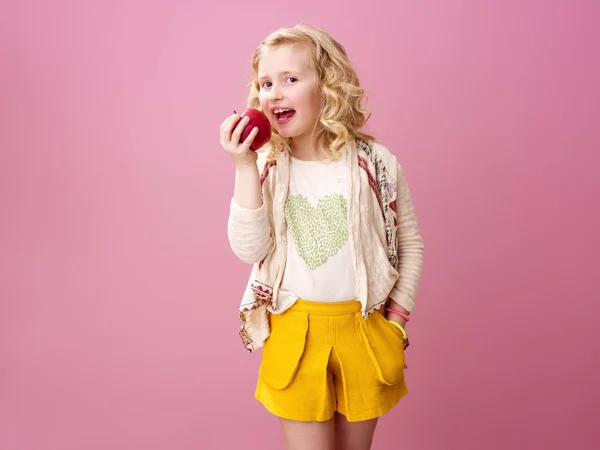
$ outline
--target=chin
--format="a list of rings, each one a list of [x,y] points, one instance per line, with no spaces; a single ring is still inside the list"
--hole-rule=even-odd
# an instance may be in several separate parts
[[[292,138],[298,135],[291,130],[284,130],[278,129],[278,134],[283,138]]]

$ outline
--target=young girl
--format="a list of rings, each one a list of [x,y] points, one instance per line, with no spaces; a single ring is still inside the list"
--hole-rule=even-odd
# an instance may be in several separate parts
[[[236,176],[228,229],[231,248],[240,259],[254,266],[240,306],[241,336],[248,351],[264,346],[255,397],[280,420],[289,450],[369,450],[378,418],[388,412],[406,394],[404,350],[409,343],[404,327],[413,308],[423,262],[423,247],[407,183],[395,156],[360,130],[367,120],[362,104],[365,94],[342,46],[328,34],[312,27],[299,25],[291,29],[280,29],[266,38],[253,54],[249,107],[262,109],[272,124],[273,139],[258,154],[249,148],[256,134],[256,129],[241,143],[240,136],[248,121],[235,114],[221,124],[221,145],[236,164]]]

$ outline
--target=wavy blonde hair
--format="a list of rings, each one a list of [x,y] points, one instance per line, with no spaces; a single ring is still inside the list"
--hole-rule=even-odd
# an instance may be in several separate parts
[[[318,149],[324,150],[324,159],[337,159],[347,144],[357,138],[374,141],[373,137],[360,131],[371,116],[362,105],[366,98],[364,90],[360,85],[358,77],[348,58],[345,48],[327,33],[309,25],[299,24],[292,28],[282,28],[267,36],[253,53],[250,80],[250,93],[247,107],[261,109],[259,99],[258,66],[262,56],[269,50],[280,45],[303,43],[307,44],[312,57],[313,68],[316,72],[321,100],[320,116],[314,130]],[[274,159],[278,152],[285,151],[292,153],[292,139],[281,137],[274,128],[271,139],[266,146],[270,151],[267,159]]]

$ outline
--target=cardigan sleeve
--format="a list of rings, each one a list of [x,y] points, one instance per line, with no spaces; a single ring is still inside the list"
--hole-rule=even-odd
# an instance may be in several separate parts
[[[412,201],[410,192],[401,166],[397,164],[397,205],[397,233],[398,265],[399,277],[389,296],[409,312],[413,310],[423,265],[423,251],[424,247]]]
[[[264,198],[261,206],[257,209],[253,210],[245,208],[237,204],[232,197],[230,207],[230,211],[228,223],[228,237],[231,249],[240,260],[249,264],[256,264],[263,260],[268,253],[274,241],[271,225],[268,215],[269,208],[267,206]],[[257,161],[259,172],[262,176],[266,166],[266,153],[260,152]]]
[[[246,263],[253,264],[260,262],[267,254],[272,243],[271,227],[267,214],[267,208],[264,201],[261,207],[255,210],[247,209],[239,205],[232,199],[230,207],[230,212],[228,224],[228,236],[231,249],[238,258]]]

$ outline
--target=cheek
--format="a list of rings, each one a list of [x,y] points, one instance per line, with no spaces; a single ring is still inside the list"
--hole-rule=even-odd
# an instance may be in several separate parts
[[[305,110],[309,111],[313,114],[320,109],[320,96],[318,92],[311,88],[303,90],[300,94],[299,99],[302,103]]]
[[[264,112],[268,110],[268,101],[266,96],[262,94],[259,94],[259,101],[260,105]]]
[[[312,121],[319,115],[321,106],[320,97],[312,92],[306,91],[302,98],[302,109],[307,119],[308,120]]]
[[[311,99],[313,107],[314,108],[317,110],[320,110],[321,106],[321,95],[318,91],[314,90],[313,89]]]

